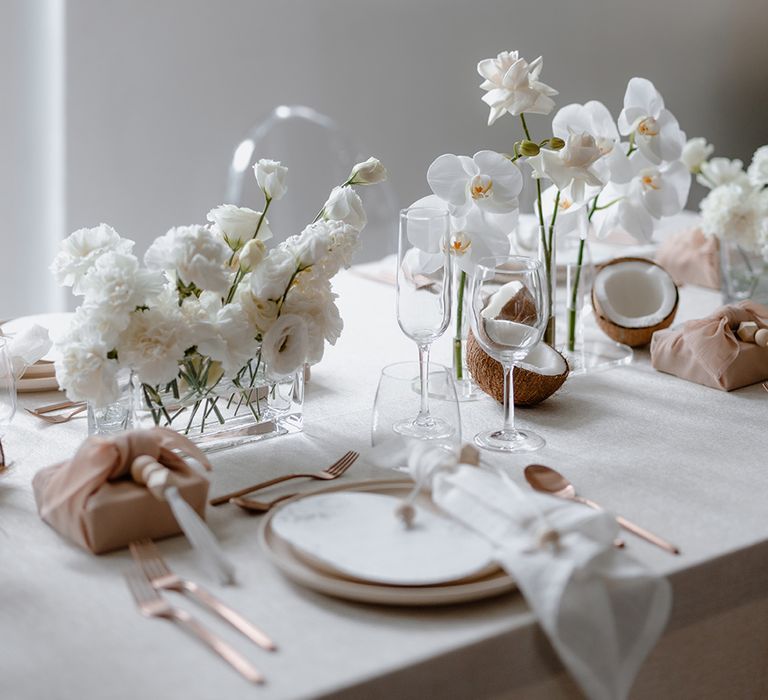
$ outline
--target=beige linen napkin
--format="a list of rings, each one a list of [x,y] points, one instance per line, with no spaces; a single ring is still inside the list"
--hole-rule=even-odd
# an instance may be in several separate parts
[[[682,231],[671,236],[659,246],[655,260],[670,274],[677,285],[691,284],[714,289],[720,289],[721,284],[719,254],[719,240],[714,236],[707,236],[700,228],[696,227]]]
[[[108,438],[93,436],[85,441],[70,460],[40,470],[33,478],[33,489],[40,517],[57,531],[83,548],[99,553],[125,546],[131,541],[146,538],[160,538],[181,532],[167,503],[158,500],[144,487],[134,483],[129,477],[131,464],[137,456],[148,455],[178,475],[178,487],[182,495],[199,514],[203,516],[208,487],[207,479],[191,468],[175,449],[201,463],[207,469],[211,468],[206,456],[186,438],[164,427],[122,433]]]
[[[768,308],[749,300],[733,305],[722,306],[706,318],[689,321],[680,327],[654,332],[651,344],[651,360],[653,368],[700,384],[727,391],[750,385],[768,379],[768,349],[739,340],[736,334],[739,324],[745,321],[755,322],[762,328],[768,327]]]

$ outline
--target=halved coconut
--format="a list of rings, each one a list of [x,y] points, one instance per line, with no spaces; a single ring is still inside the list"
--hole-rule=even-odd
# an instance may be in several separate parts
[[[562,355],[547,344],[540,342],[529,352],[524,361],[513,369],[514,392],[514,402],[516,406],[530,406],[540,403],[557,391],[565,381],[569,372],[568,363]],[[503,369],[501,364],[487,354],[482,348],[470,330],[466,346],[467,364],[474,380],[480,388],[498,401],[503,403]]]
[[[658,264],[648,259],[622,256],[598,267],[592,290],[592,301],[598,326],[613,340],[634,347],[649,344],[654,332],[670,326],[676,314],[679,298],[678,289],[670,275]]]

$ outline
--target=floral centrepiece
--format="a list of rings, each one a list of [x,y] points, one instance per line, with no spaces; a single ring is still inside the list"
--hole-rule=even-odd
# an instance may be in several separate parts
[[[205,432],[206,428],[248,415],[260,423],[281,400],[291,402],[291,396],[279,396],[278,385],[303,374],[304,365],[320,362],[327,342],[334,345],[344,327],[330,281],[342,267],[349,266],[367,220],[353,185],[368,185],[385,179],[387,173],[376,158],[354,166],[346,182],[335,188],[312,224],[269,250],[266,244],[273,237],[266,214],[272,202],[285,196],[288,170],[277,161],[260,160],[253,169],[265,199],[262,211],[226,204],[208,212],[208,225],[176,226],[150,244],[141,263],[133,252],[134,242],[122,237],[107,224],[77,231],[64,240],[51,268],[57,281],[83,298],[70,327],[53,339],[60,357],[56,364],[57,379],[71,400],[84,400],[100,409],[120,400],[120,376],[129,371],[138,396],[133,408],[146,410],[156,425],[169,425],[186,433]],[[301,392],[301,377],[290,391]]]

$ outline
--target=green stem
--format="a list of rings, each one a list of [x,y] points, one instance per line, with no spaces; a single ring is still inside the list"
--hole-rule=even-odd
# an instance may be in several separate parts
[[[229,304],[232,300],[239,284],[242,280],[245,274],[241,268],[238,268],[232,285],[225,299],[225,304]],[[257,238],[271,203],[272,199],[266,196],[265,206],[257,224],[256,230],[251,239],[255,239]]]
[[[457,294],[457,308],[456,331],[454,342],[454,360],[456,379],[459,380],[463,379],[462,337],[463,335],[463,314],[464,292],[466,281],[466,272],[462,270],[459,276],[459,280]]]
[[[532,139],[529,131],[527,125],[524,113],[519,114],[524,132],[527,140],[532,141]]]
[[[575,341],[576,321],[578,298],[578,294],[585,244],[585,238],[581,238],[579,247],[576,268],[576,272],[571,293],[571,301],[568,311],[568,342],[567,347],[570,352],[575,352]]]

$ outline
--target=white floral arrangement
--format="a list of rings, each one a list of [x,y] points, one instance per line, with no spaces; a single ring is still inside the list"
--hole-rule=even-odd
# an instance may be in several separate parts
[[[710,158],[715,148],[700,136],[688,141],[683,152],[683,159],[691,171],[696,174],[698,182],[711,190],[700,204],[703,231],[720,239],[733,241],[742,251],[753,253],[761,253],[768,262],[768,145],[761,146],[754,153],[747,171],[741,160],[722,157]]]
[[[254,378],[254,359],[275,378],[292,374],[306,363],[314,364],[322,360],[326,341],[334,345],[344,327],[329,280],[343,267],[348,267],[367,221],[362,202],[352,186],[373,184],[386,180],[386,170],[375,157],[355,165],[345,183],[335,187],[313,223],[268,251],[266,244],[273,236],[266,216],[271,204],[286,195],[287,169],[280,162],[262,159],[254,167],[255,177],[266,200],[262,211],[225,204],[210,210],[207,225],[176,226],[150,244],[142,264],[132,251],[135,244],[105,224],[76,231],[63,241],[51,269],[57,281],[84,298],[67,330],[53,338],[59,358],[56,364],[56,378],[71,400],[85,400],[99,407],[114,403],[119,397],[118,371],[131,370],[150,398],[158,399],[162,391],[172,387],[175,396],[206,396],[225,380],[238,389]]]
[[[516,213],[523,182],[520,167],[527,162],[537,187],[536,213],[540,230],[539,244],[550,286],[554,277],[550,268],[556,236],[574,232],[581,237],[578,260],[581,265],[585,239],[591,224],[600,238],[621,229],[640,241],[650,241],[658,220],[681,212],[687,200],[692,175],[682,159],[686,137],[655,86],[649,80],[634,76],[627,85],[621,113],[615,121],[607,107],[598,101],[565,105],[553,116],[550,136],[536,141],[525,115],[548,115],[554,108],[557,91],[540,80],[543,65],[541,56],[530,63],[513,50],[479,62],[477,69],[482,78],[483,101],[490,107],[489,126],[505,115],[519,119],[523,137],[514,143],[510,153],[480,152],[471,157],[446,154],[437,158],[428,169],[427,180],[432,190],[453,216],[451,239],[447,246],[463,273],[468,273],[481,256],[508,254],[511,248],[510,231],[502,229],[499,215]],[[545,334],[545,342],[554,343],[554,322],[551,308],[552,323]],[[574,329],[569,327],[569,350],[572,346]]]

